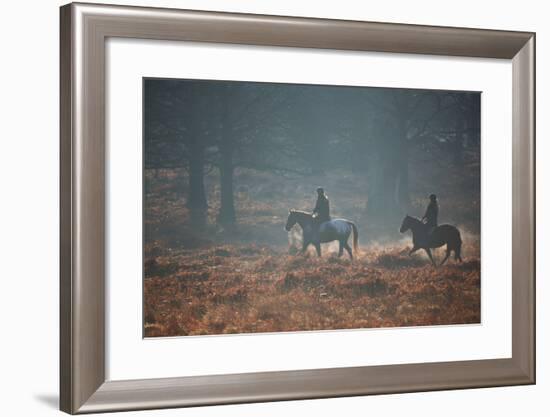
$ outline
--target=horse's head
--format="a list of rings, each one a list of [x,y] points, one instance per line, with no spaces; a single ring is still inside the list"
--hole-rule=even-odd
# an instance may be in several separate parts
[[[411,225],[412,217],[408,215],[406,215],[402,222],[400,229],[399,228],[400,233],[404,233],[410,229]]]
[[[289,216],[288,214],[287,222],[285,226],[285,229],[288,233],[292,228],[297,222],[297,218],[295,210],[291,210],[293,209],[289,210]]]

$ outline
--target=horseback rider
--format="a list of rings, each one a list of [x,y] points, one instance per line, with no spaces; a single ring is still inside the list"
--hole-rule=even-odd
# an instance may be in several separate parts
[[[429,197],[430,201],[426,210],[425,214],[422,219],[422,220],[427,227],[427,233],[429,234],[437,227],[438,215],[439,207],[436,195],[432,193]]]
[[[330,215],[330,211],[329,200],[322,187],[318,187],[316,191],[317,191],[317,199],[315,207],[313,210],[313,222],[315,229],[315,234],[318,235],[320,226],[323,223],[331,220]]]
[[[317,191],[317,199],[315,207],[313,210],[313,216],[318,224],[325,222],[330,220],[330,215],[329,200],[322,187],[318,187],[316,191]]]

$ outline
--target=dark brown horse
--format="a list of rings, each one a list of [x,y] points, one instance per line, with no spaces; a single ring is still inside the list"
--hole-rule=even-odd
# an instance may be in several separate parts
[[[411,255],[419,249],[424,249],[427,253],[433,265],[436,266],[430,249],[440,247],[446,244],[446,255],[440,265],[444,265],[453,250],[456,260],[462,262],[461,253],[462,240],[458,229],[454,226],[448,224],[438,225],[430,234],[427,225],[417,218],[413,217],[407,215],[403,220],[400,230],[401,234],[411,229],[413,240],[413,247],[408,254]]]

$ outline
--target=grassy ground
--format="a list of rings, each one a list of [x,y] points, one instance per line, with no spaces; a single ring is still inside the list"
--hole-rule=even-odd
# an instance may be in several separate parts
[[[144,300],[145,335],[149,337],[164,336],[334,329],[432,325],[480,322],[480,260],[466,256],[462,264],[451,262],[445,266],[433,269],[424,255],[408,256],[403,248],[362,248],[359,258],[352,262],[328,252],[321,260],[312,255],[297,256],[254,245],[223,245],[200,250],[182,250],[163,252],[157,248],[158,256],[149,259],[145,266]]]

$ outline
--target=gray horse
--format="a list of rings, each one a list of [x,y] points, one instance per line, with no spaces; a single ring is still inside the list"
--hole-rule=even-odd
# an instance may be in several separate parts
[[[296,210],[290,210],[285,228],[286,231],[290,231],[295,224],[299,224],[303,232],[303,243],[301,253],[304,253],[311,243],[315,246],[318,256],[321,257],[321,243],[326,243],[334,241],[339,241],[339,251],[338,256],[341,257],[345,248],[352,260],[353,256],[352,250],[348,243],[348,240],[353,231],[353,248],[357,253],[358,243],[358,231],[356,226],[353,222],[343,219],[335,219],[322,223],[319,227],[318,233],[316,233],[312,214],[308,212]]]

